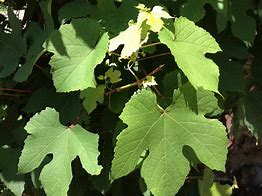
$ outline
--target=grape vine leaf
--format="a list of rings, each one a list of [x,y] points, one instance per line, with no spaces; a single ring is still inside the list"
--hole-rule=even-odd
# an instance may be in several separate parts
[[[134,95],[126,105],[120,117],[128,126],[118,135],[116,144],[114,158],[112,164],[112,177],[116,179],[126,175],[135,169],[137,163],[143,151],[149,149],[149,155],[143,162],[141,170],[141,174],[145,181],[150,191],[156,196],[170,196],[175,194],[183,184],[186,177],[190,169],[189,162],[185,157],[183,153],[183,149],[186,145],[192,148],[201,162],[213,169],[220,170],[224,170],[224,166],[227,152],[227,137],[223,126],[219,121],[212,119],[205,119],[203,110],[199,110],[198,116],[190,107],[184,94],[177,90],[174,94],[174,103],[164,110],[156,103],[154,94],[148,90],[144,90],[140,93]],[[182,100],[177,102],[178,98]]]
[[[173,32],[166,27],[163,27],[159,34],[159,38],[162,43],[167,45],[175,59],[179,67],[184,73],[195,88],[202,87],[207,90],[210,90],[218,93],[218,88],[219,70],[216,64],[212,60],[205,57],[205,53],[215,53],[221,50],[219,46],[213,37],[207,32],[203,29],[195,25],[195,24],[184,17],[181,17],[176,20],[174,24],[175,32]]]
[[[63,20],[71,19],[75,18],[86,17],[90,14],[91,14],[94,7],[91,3],[85,0],[76,0],[65,4],[59,11],[59,19],[62,23]]]
[[[73,19],[70,24],[62,25],[59,30],[52,32],[48,40],[46,41],[45,46],[46,49],[54,54],[51,59],[50,63],[52,68],[52,74],[55,86],[58,92],[66,92],[86,89],[87,88],[96,86],[94,75],[94,70],[97,64],[101,63],[104,58],[106,53],[108,49],[108,45],[109,39],[107,33],[104,33],[102,28],[97,21],[90,19],[85,18],[83,19]]]
[[[126,58],[130,56],[139,49],[142,44],[141,41],[141,35],[142,31],[141,24],[132,24],[124,31],[120,32],[120,34],[112,39],[110,40],[109,51],[110,52],[116,50],[120,45],[124,45],[124,46],[121,52],[121,58]],[[132,37],[132,39],[129,38]]]
[[[93,9],[92,16],[94,18],[100,21],[101,21],[102,26],[106,28],[109,33],[109,35],[113,35],[113,36],[117,35],[121,31],[122,31],[128,27],[128,21],[133,19],[134,20],[137,15],[137,10],[134,6],[138,3],[134,0],[128,0],[122,1],[120,6],[116,7],[115,2],[112,0],[98,0],[97,3],[97,7]]]
[[[151,11],[146,8],[145,5],[141,4],[140,4],[136,7],[140,10],[138,15],[137,22],[139,23],[143,23],[143,21],[146,21],[146,24],[150,26],[150,30],[154,32],[159,32],[162,28],[164,24],[163,20],[161,19],[163,18],[167,19],[172,18],[167,12],[163,10],[163,7],[159,6],[154,6]]]
[[[80,114],[81,108],[81,104],[79,98],[79,92],[63,93],[56,93],[54,88],[40,88],[33,92],[29,99],[28,100],[23,110],[29,114],[34,114],[38,112],[39,112],[47,107],[51,107],[58,111],[60,115],[60,122],[65,125],[71,122],[75,121],[76,116]]]
[[[228,8],[228,0],[219,1],[215,0],[201,0],[197,1],[191,0],[187,0],[180,8],[181,15],[186,17],[190,20],[194,21],[195,22],[199,21],[200,19],[204,17],[205,13],[204,6],[206,4],[210,4],[217,12],[218,13],[225,15],[226,15]],[[193,10],[195,11],[192,11]]]
[[[0,148],[0,181],[4,183],[6,187],[12,191],[15,195],[22,195],[22,194],[24,190],[25,180],[23,175],[18,175],[17,172],[17,166],[18,160],[20,153],[20,151],[16,149],[10,148],[10,147],[6,145],[1,147]]]
[[[53,108],[46,108],[46,109],[32,117],[25,127],[26,131],[30,135],[26,138],[24,147],[21,155],[19,159],[18,168],[18,173],[26,173],[32,171],[40,165],[46,155],[53,154],[53,158],[51,162],[45,165],[40,175],[40,179],[47,195],[52,196],[62,196],[66,195],[72,178],[71,163],[78,155],[80,159],[83,167],[90,175],[96,175],[100,173],[102,167],[98,165],[97,160],[99,154],[98,149],[98,135],[88,132],[79,125],[68,127],[61,125],[59,121],[59,114]]]
[[[243,111],[244,116],[243,116],[246,126],[251,130],[257,135],[261,136],[262,134],[262,123],[261,119],[262,115],[262,91],[255,90],[251,92],[250,92],[243,98],[242,103],[242,104],[244,104],[239,107],[244,110]]]
[[[229,184],[223,185],[218,182],[214,182],[214,176],[213,171],[206,167],[203,173],[203,180],[198,180],[199,194],[201,196],[228,196],[232,195],[232,194],[233,186],[232,188]]]
[[[110,40],[109,51],[110,52],[116,50],[120,45],[124,45],[124,46],[121,52],[121,58],[125,58],[129,57],[134,53],[139,50],[139,49],[142,45],[148,41],[149,31],[158,32],[161,30],[164,24],[162,18],[173,18],[160,6],[154,6],[152,10],[150,12],[150,8],[145,7],[145,5],[141,4],[140,4],[136,7],[139,11],[139,13],[137,18],[137,22],[135,24],[134,22],[130,23],[128,28],[120,33],[119,35]],[[132,37],[132,39],[129,38]]]
[[[32,22],[25,33],[24,37],[26,37],[28,43],[30,43],[28,50],[25,56],[26,63],[21,66],[16,73],[14,77],[14,80],[18,82],[22,82],[26,80],[31,73],[33,69],[33,67],[38,59],[43,53],[43,48],[42,46],[45,40],[48,36],[48,34],[47,30],[43,30],[37,23]]]
[[[181,15],[186,17],[195,22],[199,21],[205,15],[204,6],[206,3],[211,4],[213,8],[217,11],[217,18],[216,20],[218,31],[219,32],[223,31],[226,27],[228,21],[230,21],[233,34],[240,39],[252,42],[255,37],[256,26],[254,18],[253,18],[247,14],[247,10],[255,8],[252,1],[226,0],[223,1],[205,0],[196,1],[192,0],[188,0],[185,4],[181,6],[180,11],[181,11]],[[243,31],[243,26],[245,26],[245,31]]]
[[[8,6],[8,17],[10,25],[12,29],[12,33],[5,33],[1,25],[0,28],[0,45],[1,43],[0,52],[0,69],[1,67],[0,76],[2,78],[8,76],[13,72],[14,72],[19,63],[20,57],[25,55],[26,51],[26,41],[24,37],[22,35],[22,26],[21,21],[17,18],[12,9],[11,6]]]
[[[94,88],[88,88],[81,92],[80,97],[84,99],[83,104],[83,105],[85,109],[89,114],[96,108],[97,104],[97,102],[99,103],[103,103],[104,99],[104,95],[105,85],[99,85],[98,87]]]

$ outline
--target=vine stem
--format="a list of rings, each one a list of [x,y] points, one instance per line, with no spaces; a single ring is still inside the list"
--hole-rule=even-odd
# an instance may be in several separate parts
[[[148,60],[149,59],[158,57],[163,56],[169,55],[172,53],[169,52],[165,52],[167,53],[163,53],[150,56],[138,59],[137,61],[140,62],[138,61]]]
[[[133,86],[137,86],[139,87],[141,86],[143,81],[148,77],[146,76],[151,76],[160,71],[165,65],[166,64],[162,64],[160,65],[155,69],[147,75],[141,79],[140,79],[135,82],[119,87],[116,88],[111,90],[111,91],[105,93],[105,95],[108,95],[106,96],[113,94],[111,93],[119,92],[125,89],[129,88]]]
[[[146,48],[158,45],[163,44],[160,42],[156,42],[154,43],[146,44],[140,47],[140,49]]]
[[[0,91],[6,91],[17,92],[28,93],[32,93],[32,91],[28,90],[15,89],[5,88],[0,88]]]

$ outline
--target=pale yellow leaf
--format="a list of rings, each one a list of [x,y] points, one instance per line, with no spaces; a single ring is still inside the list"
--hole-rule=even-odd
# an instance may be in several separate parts
[[[130,56],[135,52],[138,50],[141,45],[141,33],[142,29],[140,28],[140,24],[134,24],[130,26],[126,29],[126,30],[122,32],[117,36],[110,40],[109,48],[109,52],[116,50],[120,45],[124,45],[124,46],[121,53],[121,58],[126,58]]]

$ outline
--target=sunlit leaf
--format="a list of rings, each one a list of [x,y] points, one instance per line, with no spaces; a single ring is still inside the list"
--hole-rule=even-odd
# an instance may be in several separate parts
[[[154,94],[148,90],[144,90],[136,95],[135,94],[126,105],[120,117],[128,126],[118,135],[114,158],[112,165],[112,175],[114,179],[119,178],[126,175],[135,169],[137,163],[141,155],[145,150],[149,150],[149,154],[142,163],[141,174],[145,181],[150,191],[156,196],[170,196],[175,194],[183,184],[186,177],[190,169],[189,162],[183,153],[184,146],[188,146],[193,149],[200,161],[213,169],[220,170],[224,170],[224,166],[227,152],[227,140],[226,133],[222,124],[216,120],[207,119],[203,116],[203,112],[197,114],[191,110],[189,105],[194,99],[191,94],[187,95],[176,91],[174,96],[176,99],[172,105],[165,110],[157,105]],[[181,103],[184,98],[184,103],[190,102],[186,105]]]

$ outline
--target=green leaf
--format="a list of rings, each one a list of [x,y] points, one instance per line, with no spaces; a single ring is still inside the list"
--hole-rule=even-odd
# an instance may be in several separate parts
[[[17,18],[12,9],[11,6],[8,6],[8,16],[10,24],[10,25],[12,29],[11,35],[10,33],[5,33],[1,25],[0,28],[0,46],[1,44],[0,51],[0,70],[1,68],[0,77],[2,78],[8,76],[13,72],[14,72],[19,63],[20,57],[24,55],[26,51],[26,41],[24,37],[22,37],[22,26],[21,21]]]
[[[121,81],[122,80],[121,77],[121,71],[117,70],[112,67],[110,69],[106,71],[105,76],[105,78],[109,78],[110,83],[116,83]]]
[[[40,1],[39,4],[40,7],[44,17],[45,21],[46,30],[49,32],[52,32],[54,29],[54,23],[52,15],[52,4],[53,0],[47,0],[43,1]]]
[[[259,136],[262,135],[262,123],[261,119],[262,115],[262,91],[258,91],[254,90],[256,91],[250,92],[248,93],[246,97],[243,98],[243,105],[240,107],[243,109],[244,113],[244,121],[247,126],[248,126],[249,130],[251,130],[255,133],[259,135]]]
[[[25,57],[26,61],[26,63],[21,66],[16,73],[14,77],[14,80],[18,82],[22,82],[26,80],[31,73],[33,69],[33,67],[38,59],[43,53],[43,48],[42,46],[48,36],[48,32],[46,30],[42,30],[40,26],[36,23],[32,22],[28,28],[28,29],[25,34],[26,39],[29,44],[29,48]]]
[[[219,89],[222,92],[237,92],[244,93],[244,81],[243,66],[239,63],[231,59],[223,54],[219,54],[215,56],[214,61],[218,65],[220,70]]]
[[[218,92],[218,86],[219,70],[216,64],[212,60],[205,57],[205,53],[215,53],[221,50],[219,46],[211,35],[203,29],[199,27],[197,27],[194,23],[183,17],[177,18],[174,24],[175,32],[170,31],[168,28],[163,28],[159,33],[159,38],[161,42],[167,45],[175,59],[175,60],[179,67],[185,74],[189,80],[195,88],[202,87],[207,90]]]
[[[197,155],[198,159],[212,169],[220,170],[224,170],[224,166],[227,152],[227,137],[222,124],[216,120],[207,119],[201,114],[198,115],[182,104],[181,100],[184,95],[178,91],[175,92],[176,101],[165,110],[161,108],[156,103],[154,94],[147,90],[143,90],[140,94],[134,95],[126,105],[120,117],[120,118],[129,126],[118,135],[114,158],[112,165],[112,175],[114,179],[124,176],[134,170],[139,159],[144,150],[149,150],[149,154],[142,164],[141,173],[150,191],[156,196],[170,196],[175,194],[183,184],[186,177],[190,169],[189,162],[183,153],[183,148],[187,146],[191,147]]]
[[[20,153],[18,150],[11,148],[8,146],[4,146],[0,147],[0,181],[2,181],[8,189],[9,189],[16,195],[22,195],[24,188],[25,183],[24,176],[22,175],[18,175],[17,172],[17,166],[18,160]]]
[[[204,171],[204,173],[203,180],[198,180],[199,192],[200,196],[230,196],[232,193],[232,187],[228,185],[221,185],[220,183],[214,182],[214,178],[212,170],[211,170],[208,168],[207,167]]]
[[[84,98],[83,105],[85,109],[88,113],[90,113],[96,108],[97,104],[97,102],[99,103],[103,103],[104,99],[104,94],[105,86],[103,85],[99,85],[98,87],[94,88],[88,88],[81,92],[81,98]]]
[[[201,89],[197,89],[199,90],[197,92],[190,83],[186,83],[186,84],[181,86],[179,89],[179,93],[175,93],[174,96],[174,100],[176,100],[176,108],[181,108],[188,107],[197,114],[206,115],[216,115],[222,112],[221,108],[218,105],[218,101],[215,97],[213,93],[209,91]]]
[[[196,22],[203,18],[205,14],[204,5],[208,3],[209,4],[219,13],[226,15],[228,7],[228,0],[219,1],[215,0],[200,0],[196,1],[192,0],[187,0],[185,4],[180,7],[180,11],[182,16],[184,16],[193,21]]]
[[[23,150],[19,160],[18,169],[18,173],[26,173],[32,171],[40,165],[46,155],[50,154],[54,155],[52,161],[44,167],[40,175],[40,179],[47,195],[52,196],[62,196],[66,195],[72,178],[71,163],[78,155],[80,159],[83,167],[90,175],[96,175],[100,173],[101,167],[97,163],[97,159],[99,154],[98,149],[98,136],[87,131],[78,125],[67,127],[64,126],[59,123],[59,114],[53,109],[47,107],[44,111],[32,117],[25,127],[26,131],[30,135],[26,138]]]
[[[101,63],[104,58],[108,48],[108,44],[109,40],[107,33],[104,33],[101,27],[97,21],[90,19],[76,19],[72,20],[71,24],[62,25],[58,31],[57,30],[52,33],[48,39],[45,44],[45,48],[49,51],[54,53],[50,62],[52,69],[52,73],[55,86],[58,92],[66,92],[87,89],[85,88],[91,87],[95,88],[96,84],[94,76],[94,69],[97,64]]]
[[[92,10],[96,8],[92,5],[92,4],[85,0],[75,0],[75,1],[67,3],[59,10],[59,20],[61,21],[64,19],[71,19],[76,18],[85,17],[91,13],[92,13]]]
[[[108,30],[109,34],[114,36],[128,27],[128,24],[129,20],[135,19],[137,15],[137,10],[135,7],[136,3],[137,4],[135,0],[127,0],[123,1],[119,7],[116,7],[116,6],[113,0],[98,0],[97,3],[97,8],[93,10],[92,16],[96,19],[101,21],[102,25]]]
[[[56,109],[60,114],[60,121],[65,125],[71,122],[72,123],[80,113],[81,109],[81,104],[79,98],[79,92],[65,93],[56,93],[54,89],[41,88],[33,92],[29,99],[27,101],[26,106],[22,110],[30,114],[35,114],[33,113],[39,112],[47,107],[51,107]]]
[[[253,18],[247,14],[247,10],[255,8],[252,1],[227,0],[220,1],[208,0],[201,0],[197,1],[193,0],[188,0],[180,9],[181,15],[186,17],[195,22],[199,21],[200,19],[204,17],[205,13],[204,9],[204,5],[208,3],[216,10],[217,14],[217,19],[216,21],[219,32],[223,31],[226,27],[228,21],[230,21],[233,34],[240,39],[248,41],[253,42],[255,37],[256,25],[254,18]],[[243,27],[245,27],[245,31],[243,31]]]
[[[203,178],[202,180],[198,180],[198,182],[199,192],[200,196],[213,196],[211,195],[210,194],[210,190],[208,189],[210,189],[212,185],[214,180],[214,176],[213,172],[209,168],[205,168],[204,172],[203,173]]]

